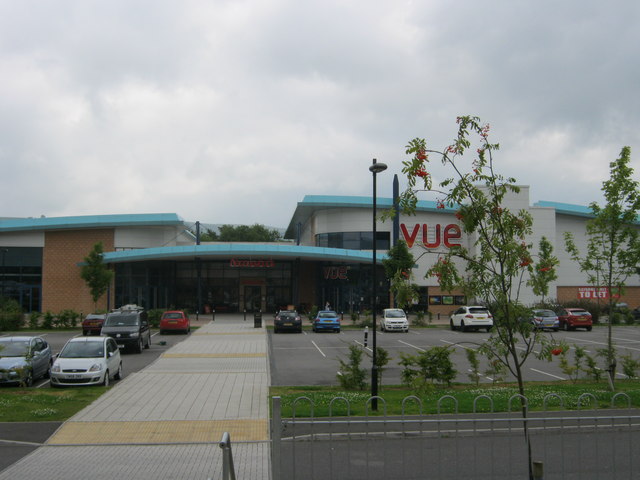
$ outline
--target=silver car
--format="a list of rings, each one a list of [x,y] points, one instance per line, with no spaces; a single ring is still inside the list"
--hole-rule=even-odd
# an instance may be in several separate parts
[[[46,341],[40,337],[22,336],[0,337],[0,384],[14,384],[18,385],[31,386],[35,379],[48,377],[52,359],[51,349]]]
[[[119,349],[115,340],[105,336],[97,337],[76,337],[69,340],[65,345],[56,359],[51,369],[51,387],[87,385],[101,385],[108,386],[112,378],[118,380],[122,378],[122,363]]]
[[[534,328],[543,329],[551,329],[558,332],[560,326],[559,319],[555,312],[551,310],[545,309],[535,309],[532,311],[533,315],[530,321]]]

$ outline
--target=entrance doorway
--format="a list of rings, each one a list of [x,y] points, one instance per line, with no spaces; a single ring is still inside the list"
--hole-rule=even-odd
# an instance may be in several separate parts
[[[258,285],[244,285],[244,299],[245,309],[249,312],[255,312],[261,310],[262,286]]]

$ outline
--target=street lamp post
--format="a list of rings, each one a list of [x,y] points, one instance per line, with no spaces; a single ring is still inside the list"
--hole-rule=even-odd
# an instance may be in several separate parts
[[[382,172],[387,169],[387,165],[383,163],[377,163],[376,159],[373,159],[373,163],[369,168],[373,176],[373,238],[372,271],[372,365],[371,382],[372,410],[377,411],[378,381],[377,350],[376,333],[377,327],[376,322],[377,300],[377,234],[376,223],[377,191],[376,178],[377,174]]]
[[[8,251],[8,249],[6,248],[0,248],[0,252],[2,255],[2,286],[0,296],[0,298],[3,298],[5,293],[5,284],[6,280],[5,265],[5,255]]]

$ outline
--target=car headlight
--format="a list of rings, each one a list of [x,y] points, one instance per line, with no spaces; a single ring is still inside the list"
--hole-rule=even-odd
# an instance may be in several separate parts
[[[59,373],[61,370],[60,365],[56,363],[55,362],[51,369],[51,372],[55,373]]]
[[[139,336],[139,332],[133,332],[135,333],[131,333],[130,337],[133,338],[137,338]]]
[[[101,371],[102,369],[102,365],[97,363],[95,364],[93,364],[88,371],[90,372],[94,372]]]

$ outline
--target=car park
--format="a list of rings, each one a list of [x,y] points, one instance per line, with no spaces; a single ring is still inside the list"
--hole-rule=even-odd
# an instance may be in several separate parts
[[[451,330],[459,330],[463,332],[470,330],[478,331],[480,328],[484,328],[488,332],[490,332],[493,326],[493,316],[485,306],[461,306],[450,315],[450,326]]]
[[[176,311],[167,311],[162,314],[159,325],[160,333],[161,335],[170,331],[177,331],[186,334],[190,333],[190,320],[187,312],[175,310]]]
[[[93,337],[76,337],[69,340],[58,355],[51,369],[50,387],[101,385],[109,386],[111,378],[118,380],[122,378],[122,362],[118,345],[113,338],[105,336]]]
[[[566,331],[573,330],[577,328],[584,328],[588,331],[592,331],[592,317],[589,312],[581,308],[563,308],[558,311],[559,327]]]
[[[555,312],[551,310],[545,309],[534,309],[531,316],[530,321],[534,328],[541,329],[551,329],[555,331],[558,331],[560,327],[559,319]]]
[[[312,328],[313,332],[326,331],[333,331],[339,334],[341,325],[340,321],[340,317],[337,312],[330,310],[320,310],[317,314],[313,321]]]
[[[82,322],[82,331],[84,336],[91,334],[100,335],[102,326],[104,321],[106,317],[106,314],[88,314]]]
[[[102,334],[113,338],[116,342],[119,348],[128,349],[132,349],[138,353],[141,353],[143,348],[150,348],[151,340],[151,333],[148,321],[147,313],[142,308],[135,305],[126,305],[109,313],[104,322],[101,331]]]
[[[10,336],[6,337],[0,337],[0,384],[7,384],[31,386],[34,380],[42,377],[45,378],[49,376],[52,359],[52,354],[50,346],[43,338],[36,336]]]
[[[385,332],[390,331],[401,331],[407,333],[409,330],[409,323],[406,314],[403,309],[395,308],[384,309],[380,322],[380,330]]]
[[[279,333],[288,330],[300,333],[302,332],[302,320],[299,314],[294,310],[281,310],[274,316],[274,333]]]

